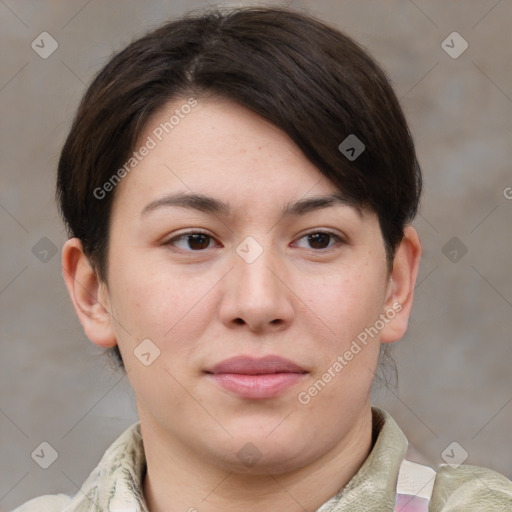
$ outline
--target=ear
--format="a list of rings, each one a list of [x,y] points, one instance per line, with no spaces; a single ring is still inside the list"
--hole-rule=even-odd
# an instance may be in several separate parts
[[[413,301],[414,290],[421,256],[421,244],[416,230],[411,226],[407,226],[404,230],[404,236],[395,253],[392,270],[389,277],[385,305],[385,315],[389,320],[381,332],[380,342],[385,343],[390,343],[398,340],[403,337],[407,329]]]
[[[87,336],[96,345],[106,348],[115,346],[117,342],[112,326],[107,287],[98,278],[82,248],[81,241],[77,238],[70,238],[64,245],[62,251],[62,273],[75,310]]]

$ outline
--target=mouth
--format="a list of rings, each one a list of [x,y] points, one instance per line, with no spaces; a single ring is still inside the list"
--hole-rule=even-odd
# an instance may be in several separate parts
[[[267,399],[276,397],[290,387],[302,380],[308,372],[302,367],[290,360],[277,356],[267,356],[263,358],[254,358],[247,356],[237,356],[221,362],[206,370],[205,375],[225,390],[242,398],[249,399]]]

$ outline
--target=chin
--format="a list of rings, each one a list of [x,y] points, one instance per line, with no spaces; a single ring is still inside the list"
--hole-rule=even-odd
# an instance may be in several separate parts
[[[267,421],[261,429],[248,424],[226,427],[233,436],[224,447],[220,441],[208,447],[215,461],[226,470],[242,474],[279,474],[295,470],[314,460],[316,451],[311,439],[304,438],[304,428],[300,428],[302,435],[298,435],[294,429],[285,428],[283,424],[279,425],[279,421],[273,421],[271,427]],[[220,445],[223,449],[220,454],[219,450]]]
[[[275,445],[267,443],[265,446],[254,443],[248,442],[236,450],[234,459],[232,451],[227,458],[222,454],[217,453],[215,463],[224,470],[242,475],[277,475],[290,472],[299,469],[312,461],[314,457],[310,460],[304,453],[304,447],[294,445],[287,448],[281,445],[279,449],[276,449]]]

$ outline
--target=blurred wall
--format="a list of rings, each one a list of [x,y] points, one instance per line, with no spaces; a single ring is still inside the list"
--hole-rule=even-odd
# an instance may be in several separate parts
[[[469,464],[488,466],[512,478],[511,436],[512,428],[512,271],[512,139],[511,1],[445,1],[440,0],[326,1],[268,2],[302,8],[333,24],[363,44],[388,72],[408,119],[424,174],[425,188],[421,211],[414,223],[423,242],[424,254],[416,291],[415,308],[406,337],[394,345],[399,377],[398,388],[377,385],[373,402],[391,412],[409,438],[412,458],[437,466],[449,452]],[[202,1],[4,1],[0,2],[1,64],[0,68],[1,156],[0,220],[1,240],[0,312],[1,316],[0,433],[0,509],[8,510],[36,495],[61,492],[75,494],[108,445],[137,418],[134,399],[126,378],[111,370],[83,333],[65,289],[60,269],[60,250],[66,237],[54,203],[54,185],[58,156],[77,104],[93,75],[118,50],[162,21],[208,4]],[[45,471],[30,456],[45,441],[58,452],[58,459]]]

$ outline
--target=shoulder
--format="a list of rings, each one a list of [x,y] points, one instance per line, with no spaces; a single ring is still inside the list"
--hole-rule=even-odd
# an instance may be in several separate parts
[[[447,464],[441,464],[437,471],[429,510],[448,512],[462,510],[469,512],[485,510],[489,512],[500,512],[512,510],[512,481],[501,474],[487,468],[468,465],[461,465],[455,468]]]
[[[142,481],[146,466],[145,456],[139,422],[133,424],[128,428],[108,447],[98,465],[93,470],[80,488],[79,492],[73,497],[65,494],[45,495],[30,500],[10,512],[82,512],[92,510],[91,505],[97,510],[110,510],[116,508],[121,511],[119,503],[126,503],[126,500],[131,498],[134,504],[133,510],[137,510],[138,490],[142,488]],[[127,510],[131,507],[126,506],[123,510]]]
[[[46,495],[34,498],[26,502],[10,512],[61,512],[64,508],[71,500],[70,496],[63,494],[58,494],[56,495]]]

